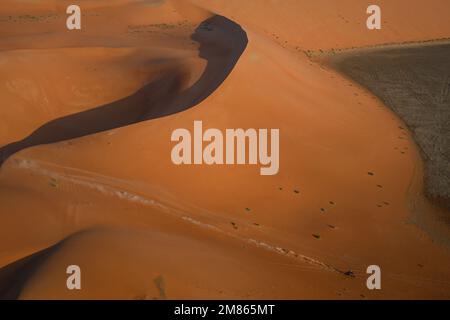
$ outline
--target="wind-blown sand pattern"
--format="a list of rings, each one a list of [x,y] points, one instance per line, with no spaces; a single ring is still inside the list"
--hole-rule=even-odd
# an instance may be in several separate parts
[[[261,1],[153,0],[78,1],[82,8],[83,29],[75,32],[65,29],[66,9],[70,1],[31,1],[3,0],[0,5],[0,299],[312,299],[450,298],[450,264],[448,212],[424,198],[424,164],[403,112],[393,113],[378,97],[330,65],[330,56],[342,51],[390,44],[421,43],[450,38],[449,1],[419,1],[405,13],[403,8],[412,1],[379,1],[384,8],[386,28],[368,34],[364,4],[357,0],[329,1]],[[170,161],[172,130],[192,127],[193,120],[201,120],[207,128],[280,128],[280,172],[273,176],[261,176],[256,166],[176,166]],[[76,264],[82,268],[83,290],[66,290],[66,266]],[[366,289],[366,267],[375,264],[382,268],[382,290]]]

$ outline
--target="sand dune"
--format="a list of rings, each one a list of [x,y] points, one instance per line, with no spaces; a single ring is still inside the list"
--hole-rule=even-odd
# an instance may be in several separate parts
[[[261,1],[255,0],[241,1],[237,0],[223,1],[194,0],[194,2],[216,12],[227,16],[244,25],[255,29],[265,34],[281,46],[295,50],[325,51],[384,44],[445,38],[449,37],[448,31],[450,27],[450,23],[447,18],[448,3],[444,0],[418,1],[410,2],[402,0],[397,1],[381,0],[375,3],[382,8],[383,22],[383,28],[375,32],[368,32],[365,28],[367,16],[366,11],[369,4],[363,1],[347,0],[338,1],[328,0],[320,0],[316,1],[300,0],[273,1],[269,4],[261,5]]]
[[[174,65],[172,61],[165,63],[164,61],[158,62],[158,68],[152,72],[153,79],[147,84],[131,95],[120,100],[101,106],[53,120],[43,125],[26,138],[8,145],[0,149],[0,165],[11,155],[23,149],[38,145],[54,143],[77,138],[96,133],[118,128],[140,122],[161,117],[180,112],[198,104],[204,100],[219,87],[229,74],[247,45],[247,38],[245,32],[237,25],[231,21],[221,16],[214,16],[202,22],[190,38],[199,43],[199,57],[206,60],[206,65],[201,75],[192,85],[188,85],[191,79],[191,73],[187,67]]]
[[[419,214],[433,217],[434,209],[422,196],[423,177],[421,157],[409,131],[398,129],[405,124],[375,96],[321,61],[309,59],[307,51],[366,46],[389,42],[421,41],[450,36],[450,25],[444,15],[447,2],[436,0],[410,8],[410,18],[401,9],[408,1],[382,2],[387,8],[387,32],[371,36],[357,28],[364,17],[349,21],[360,12],[357,0],[347,0],[338,7],[334,1],[297,1],[269,2],[263,7],[255,1],[82,1],[85,29],[77,33],[64,30],[66,1],[43,1],[33,7],[20,1],[7,0],[0,5],[0,96],[2,100],[0,134],[2,162],[0,173],[0,298],[114,298],[137,299],[210,298],[336,298],[340,299],[385,298],[449,298],[448,226],[432,218],[442,237],[412,222],[411,197],[425,202]],[[194,120],[202,120],[207,128],[280,128],[280,173],[274,176],[261,176],[255,166],[174,166],[170,159],[172,130],[191,127]],[[83,269],[83,290],[66,290],[66,266],[77,263]],[[383,290],[369,291],[366,286],[366,268],[375,263],[383,269]],[[400,146],[408,148],[404,155],[397,152],[399,133],[404,137]]]

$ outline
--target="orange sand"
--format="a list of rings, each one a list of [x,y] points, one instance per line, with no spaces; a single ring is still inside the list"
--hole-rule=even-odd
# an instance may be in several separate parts
[[[381,1],[388,26],[380,33],[369,33],[364,26],[366,15],[358,0],[334,1],[268,1],[262,7],[258,1],[167,1],[78,1],[83,9],[82,31],[65,30],[65,9],[71,1],[26,1],[4,0],[0,5],[0,147],[21,139],[51,120],[104,105],[127,97],[161,76],[188,74],[181,86],[188,87],[200,77],[207,63],[198,54],[198,43],[189,38],[200,22],[218,13],[241,25],[249,39],[247,48],[226,80],[207,98],[194,107],[178,113],[66,141],[24,149],[10,157],[0,169],[0,281],[0,291],[5,297],[30,298],[138,298],[285,298],[368,299],[390,298],[450,298],[450,251],[411,221],[411,202],[421,199],[422,165],[414,143],[409,136],[400,146],[410,148],[404,156],[395,151],[402,122],[372,95],[324,65],[310,60],[302,50],[324,50],[450,37],[449,1],[417,1],[406,13],[399,9],[412,1]],[[280,173],[274,176],[260,176],[256,166],[174,166],[170,160],[172,130],[179,128],[192,128],[193,120],[201,120],[207,128],[280,128]],[[83,288],[79,292],[66,289],[66,266],[77,263],[82,269]],[[366,268],[374,263],[382,268],[382,291],[366,289]],[[217,48],[228,48],[226,38],[215,38]],[[23,15],[52,16],[40,19],[12,18]],[[448,237],[449,227],[438,224]],[[341,273],[352,269],[354,278]],[[430,207],[420,214],[432,216]],[[220,60],[222,49],[214,57]]]

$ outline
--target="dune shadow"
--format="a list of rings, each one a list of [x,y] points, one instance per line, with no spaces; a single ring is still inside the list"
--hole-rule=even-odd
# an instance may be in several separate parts
[[[27,137],[22,140],[11,143],[0,148],[0,167],[12,155],[26,148],[69,140],[117,128],[148,120],[167,116],[191,108],[204,100],[216,90],[230,74],[246,47],[248,42],[246,32],[237,24],[222,16],[216,15],[200,23],[190,38],[199,43],[199,57],[207,61],[205,69],[198,80],[190,88],[183,89],[190,76],[186,70],[174,67],[161,74],[156,80],[146,85],[133,94],[120,100],[85,111],[58,118],[47,123],[37,129]]]
[[[0,300],[17,300],[19,297],[25,284],[35,273],[45,260],[49,258],[52,254],[58,250],[60,243],[40,251],[0,268]]]

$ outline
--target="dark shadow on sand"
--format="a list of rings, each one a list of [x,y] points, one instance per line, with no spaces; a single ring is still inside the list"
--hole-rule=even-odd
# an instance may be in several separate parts
[[[60,244],[56,244],[56,245],[40,251],[0,268],[0,300],[17,300],[19,297],[25,284],[33,275],[45,260],[47,259],[59,248]]]
[[[229,75],[247,46],[248,41],[246,33],[239,25],[224,17],[216,15],[202,22],[196,29],[191,38],[200,44],[199,51],[199,56],[207,61],[206,68],[197,82],[187,89],[183,89],[183,85],[188,80],[189,75],[185,70],[174,68],[160,76],[158,80],[148,84],[133,94],[120,100],[82,112],[55,119],[45,124],[36,130],[30,135],[22,140],[14,142],[0,148],[0,166],[13,154],[29,147],[59,142],[122,127],[136,123],[169,115],[188,109],[200,103],[215,91]]]

